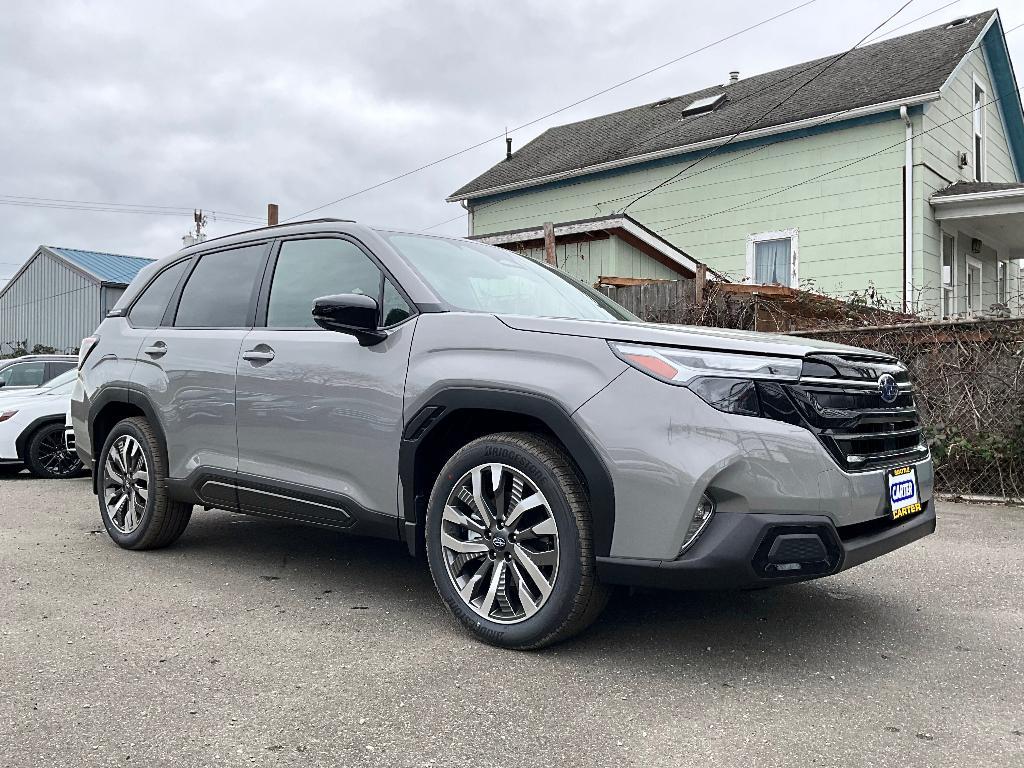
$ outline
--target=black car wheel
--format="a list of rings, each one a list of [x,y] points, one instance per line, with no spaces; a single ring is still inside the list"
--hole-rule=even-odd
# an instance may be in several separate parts
[[[35,431],[29,439],[25,451],[25,463],[30,472],[37,477],[52,479],[60,479],[81,475],[84,466],[77,454],[68,451],[65,444],[63,422],[54,422],[42,426]]]

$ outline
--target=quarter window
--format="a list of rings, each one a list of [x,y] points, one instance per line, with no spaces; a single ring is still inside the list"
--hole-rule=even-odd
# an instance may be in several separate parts
[[[263,244],[203,255],[185,285],[178,307],[174,324],[178,327],[219,328],[250,327],[250,312],[254,290],[259,277],[265,252]]]
[[[159,326],[172,294],[189,263],[187,259],[164,270],[151,282],[136,301],[128,314],[129,320],[133,326],[143,328],[154,328]]]
[[[382,307],[382,326],[387,327],[395,325],[410,317],[412,313],[412,309],[390,280],[385,279],[384,284]]]
[[[275,269],[268,302],[267,326],[279,328],[317,328],[311,315],[315,298],[339,294],[361,294],[369,296],[380,302],[382,273],[360,248],[347,240],[335,238],[319,238],[287,241],[282,244]]]

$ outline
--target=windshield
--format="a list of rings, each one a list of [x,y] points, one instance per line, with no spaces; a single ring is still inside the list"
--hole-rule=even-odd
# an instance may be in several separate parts
[[[477,312],[591,320],[638,320],[635,316],[590,287],[533,259],[497,247],[465,241],[405,233],[381,232],[382,236],[401,254],[441,298],[455,309]]]
[[[65,389],[70,392],[72,388],[73,383],[77,377],[78,372],[76,368],[72,368],[49,381],[41,387],[49,394],[59,394]]]

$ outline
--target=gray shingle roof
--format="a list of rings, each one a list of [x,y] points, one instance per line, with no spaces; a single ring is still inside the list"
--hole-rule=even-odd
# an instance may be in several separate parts
[[[701,142],[725,138],[744,129],[831,62],[836,54],[724,85],[716,85],[678,97],[549,129],[513,154],[452,194],[450,199],[473,197],[484,191]],[[857,108],[925,95],[937,91],[981,34],[995,10],[971,16],[967,22],[950,27],[950,22],[854,50],[754,127],[760,129]],[[727,98],[713,111],[679,119],[683,109],[696,99],[724,92]]]
[[[1019,190],[1024,189],[1024,183],[1016,182],[1005,183],[1001,182],[981,182],[959,181],[935,192],[931,198],[990,192],[1010,190]]]

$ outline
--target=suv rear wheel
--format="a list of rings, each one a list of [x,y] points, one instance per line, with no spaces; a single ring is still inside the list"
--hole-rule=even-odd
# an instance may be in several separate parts
[[[552,441],[531,433],[500,433],[476,439],[459,450],[444,466],[431,493],[426,522],[426,549],[433,580],[443,600],[465,628],[485,642],[507,648],[532,649],[556,643],[581,631],[597,617],[607,602],[607,590],[596,581],[589,502],[581,482],[565,452]]]
[[[174,542],[184,531],[191,517],[192,505],[170,500],[166,487],[167,461],[155,432],[144,417],[132,417],[119,422],[108,435],[100,454],[99,473],[99,503],[102,520],[110,537],[122,548],[137,550],[160,548]]]

